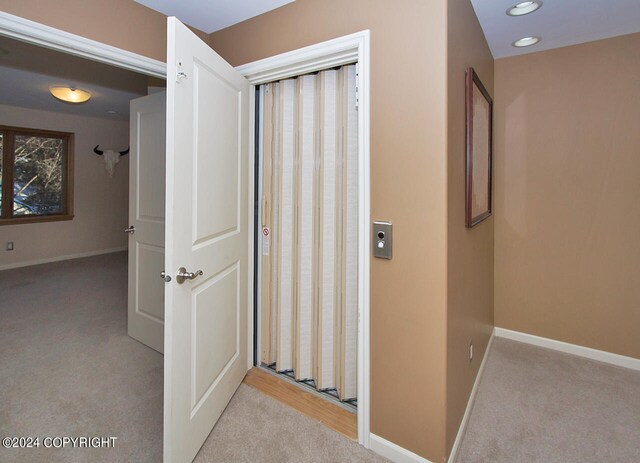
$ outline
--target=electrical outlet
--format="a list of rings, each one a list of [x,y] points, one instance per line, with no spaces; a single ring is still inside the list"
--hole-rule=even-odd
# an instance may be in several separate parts
[[[14,242],[12,241],[8,241],[6,244],[6,251],[13,251],[14,249]]]
[[[469,361],[471,362],[473,359],[473,342],[471,339],[469,342]]]

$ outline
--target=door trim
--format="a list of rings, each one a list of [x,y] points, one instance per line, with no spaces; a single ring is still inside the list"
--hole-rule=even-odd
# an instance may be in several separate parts
[[[370,250],[370,100],[369,89],[370,67],[370,34],[369,29],[359,32],[239,66],[235,68],[254,86],[290,77],[337,66],[358,62],[358,141],[360,178],[359,185],[359,265],[358,290],[359,309],[358,336],[358,442],[369,449],[370,444]],[[253,311],[250,311],[250,344],[248,352],[253,352]],[[255,231],[253,208],[250,208],[250,228]],[[255,152],[255,140],[251,140],[250,152]],[[255,179],[255,165],[252,165],[250,175]],[[255,120],[255,113],[251,113],[250,118],[253,124]],[[251,236],[250,251],[253,247],[253,236]],[[255,111],[255,104],[251,104],[251,111]],[[253,199],[253,192],[251,188],[249,197]],[[253,302],[253,291],[249,301]]]
[[[166,63],[118,48],[81,36],[64,31],[14,15],[0,11],[0,35],[5,36],[36,45],[55,50],[148,75],[160,78],[166,78]]]
[[[351,63],[368,61],[369,49],[369,29],[359,32],[270,57],[235,67],[252,85],[258,85],[270,82]]]

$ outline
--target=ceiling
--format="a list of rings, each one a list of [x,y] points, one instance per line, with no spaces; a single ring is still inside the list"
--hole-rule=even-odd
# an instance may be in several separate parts
[[[295,0],[165,0],[135,0],[136,2],[169,16],[174,16],[183,22],[204,32],[211,33],[262,14],[290,3]]]
[[[137,73],[44,48],[0,36],[0,104],[94,117],[125,120],[129,120],[129,101],[148,93],[149,77]],[[48,89],[53,86],[70,86],[89,91],[93,96],[87,103],[76,104],[66,103],[56,99],[50,94]],[[117,111],[113,115],[106,111]]]
[[[507,16],[506,10],[522,0],[471,0],[494,57],[499,58],[557,48],[631,33],[640,32],[640,0],[542,0],[542,7],[532,13],[518,17]],[[538,36],[543,39],[537,44],[530,47],[516,48],[511,45],[514,41],[527,36]]]

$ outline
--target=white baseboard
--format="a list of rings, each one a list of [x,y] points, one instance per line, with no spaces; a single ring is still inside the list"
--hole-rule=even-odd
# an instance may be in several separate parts
[[[5,270],[18,268],[49,263],[80,258],[125,251],[129,248],[127,245],[122,247],[114,248],[67,255],[53,257],[34,260],[11,263],[11,264],[0,265],[0,271]]]
[[[640,370],[640,359],[624,356],[586,347],[501,328],[495,327],[488,344],[471,392],[468,403],[447,463],[455,463],[460,446],[465,433],[469,418],[476,398],[478,386],[484,371],[486,363],[494,338],[500,337],[555,350],[635,370]],[[395,463],[430,463],[428,460],[408,450],[372,433],[370,437],[370,449]]]
[[[495,330],[495,336],[513,340],[570,354],[634,370],[640,370],[640,359],[630,357],[590,348],[538,336],[496,327]]]
[[[370,435],[370,449],[380,455],[390,460],[395,463],[431,463],[430,461],[414,453],[372,433]],[[475,400],[479,383],[482,376],[495,334],[495,329],[491,335],[475,380],[472,389],[463,418],[460,425],[448,462],[453,463],[457,455]]]
[[[370,433],[370,443],[369,448],[376,453],[390,460],[395,463],[431,463],[430,461],[402,447],[372,433]]]
[[[448,459],[448,463],[454,463],[456,459],[462,440],[464,436],[471,412],[476,398],[478,386],[481,378],[483,374],[486,363],[495,335],[495,327],[489,340],[482,360],[471,391],[468,402],[451,451]]]

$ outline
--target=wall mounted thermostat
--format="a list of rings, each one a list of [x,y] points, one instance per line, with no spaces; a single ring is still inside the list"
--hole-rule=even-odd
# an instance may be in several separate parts
[[[388,259],[392,259],[392,243],[393,245],[392,223],[384,221],[373,221],[373,235],[372,239],[373,251],[373,256],[379,258]]]

